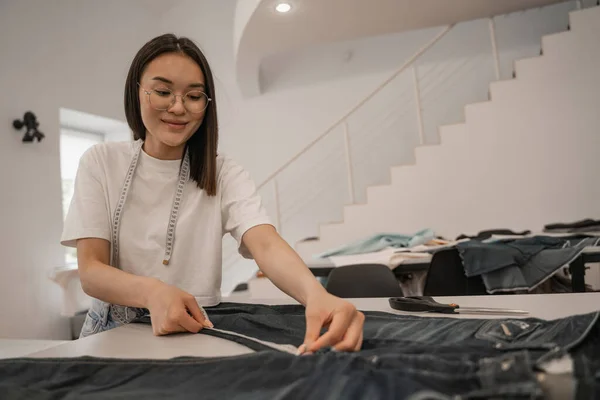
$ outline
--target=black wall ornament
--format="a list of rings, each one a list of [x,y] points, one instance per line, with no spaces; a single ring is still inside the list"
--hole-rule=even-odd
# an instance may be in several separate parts
[[[22,140],[24,142],[33,142],[36,138],[39,143],[46,136],[36,128],[40,126],[34,113],[28,110],[24,115],[22,120],[14,120],[13,125],[15,129],[20,130],[24,127],[26,127],[26,132]]]

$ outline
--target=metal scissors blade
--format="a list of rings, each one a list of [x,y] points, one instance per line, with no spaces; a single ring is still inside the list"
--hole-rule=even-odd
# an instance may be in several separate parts
[[[528,311],[516,309],[491,308],[467,307],[460,307],[456,309],[456,312],[466,314],[503,314],[524,315],[528,315],[529,313]]]

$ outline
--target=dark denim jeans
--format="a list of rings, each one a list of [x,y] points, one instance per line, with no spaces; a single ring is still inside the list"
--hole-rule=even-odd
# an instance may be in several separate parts
[[[544,226],[544,230],[547,232],[568,232],[566,233],[575,232],[600,232],[600,220],[585,219],[577,221],[568,223],[557,223],[549,224]]]
[[[596,246],[600,244],[600,238],[575,237],[569,238],[561,238],[541,236],[527,238],[514,240],[505,240],[489,243],[477,241],[462,242],[456,246],[460,254],[467,277],[481,276],[488,293],[494,293],[506,291],[531,290],[576,259],[581,253],[585,247]]]
[[[580,315],[553,321],[530,319],[477,320],[395,315],[381,312],[366,312],[363,350],[356,353],[342,353],[325,350],[313,355],[299,357],[262,345],[251,338],[282,344],[301,345],[304,334],[304,308],[297,306],[273,306],[226,304],[205,309],[218,329],[245,335],[247,339],[208,329],[200,332],[230,339],[257,350],[255,354],[224,358],[185,358],[161,361],[145,360],[114,360],[88,358],[35,360],[19,359],[0,361],[0,398],[51,399],[55,398],[78,399],[148,398],[307,399],[420,399],[541,398],[544,394],[536,373],[543,371],[543,363],[569,353],[575,362],[574,375],[578,398],[591,398],[600,395],[600,330],[599,313]]]

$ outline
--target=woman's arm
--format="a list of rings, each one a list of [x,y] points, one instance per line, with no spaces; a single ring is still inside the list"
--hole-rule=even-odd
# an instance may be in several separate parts
[[[326,293],[325,289],[316,279],[299,256],[277,232],[272,225],[259,225],[248,230],[244,235],[242,240],[252,255],[261,270],[278,288],[295,299],[301,304],[306,306],[309,298]]]
[[[77,253],[79,274],[83,290],[86,294],[109,303],[142,308],[147,306],[148,295],[159,282],[155,279],[131,274],[110,266],[109,262],[110,246],[109,242],[103,239],[88,238],[77,240]]]
[[[109,303],[150,309],[153,329],[156,335],[185,331],[198,332],[203,326],[212,327],[212,325],[204,316],[193,296],[173,286],[166,284],[158,279],[134,275],[108,265],[110,251],[109,242],[103,239],[91,238],[77,240],[78,265],[81,284],[85,293],[93,297]]]
[[[277,232],[272,225],[258,225],[248,230],[243,236],[242,240],[265,275],[280,289],[307,307],[306,316],[307,327],[304,346],[299,350],[313,352],[322,347],[333,346],[338,350],[359,350],[362,343],[362,330],[365,316],[355,308],[351,303],[331,295],[323,287],[316,279],[299,256]],[[329,331],[320,337],[320,331],[323,326],[329,326]]]

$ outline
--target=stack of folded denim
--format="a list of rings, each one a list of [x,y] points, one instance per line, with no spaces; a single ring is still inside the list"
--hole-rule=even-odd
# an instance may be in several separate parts
[[[586,219],[574,222],[566,223],[557,223],[549,224],[544,227],[544,231],[550,233],[579,233],[600,232],[600,220]]]
[[[525,236],[531,234],[531,231],[527,230],[519,232],[515,232],[511,230],[507,229],[492,229],[488,230],[480,231],[477,235],[471,236],[463,234],[459,235],[456,240],[466,239],[479,240],[483,241],[491,238],[495,235]]]
[[[488,293],[524,291],[531,291],[576,259],[586,247],[592,247],[600,245],[600,238],[581,235],[572,235],[568,237],[558,237],[536,236],[519,239],[510,239],[485,242],[474,240],[459,243],[457,246],[467,277],[481,276]]]

